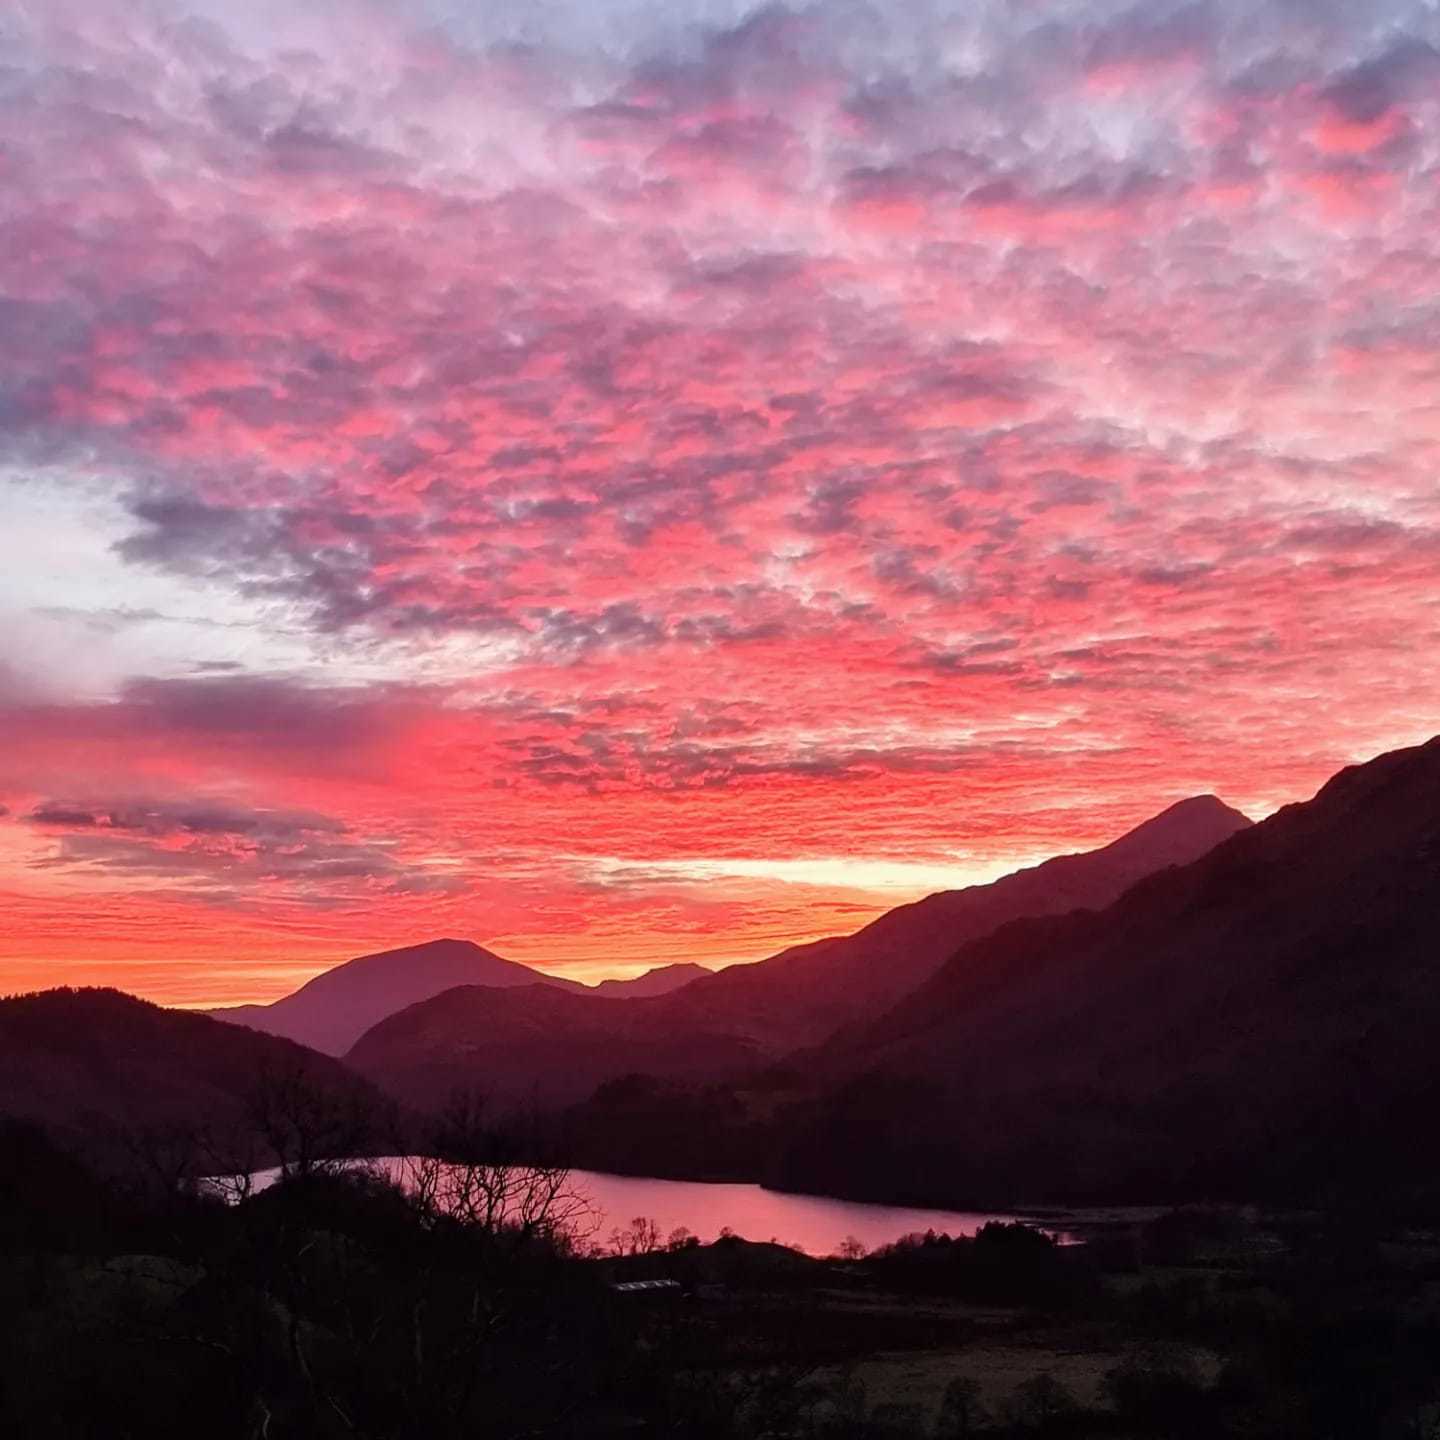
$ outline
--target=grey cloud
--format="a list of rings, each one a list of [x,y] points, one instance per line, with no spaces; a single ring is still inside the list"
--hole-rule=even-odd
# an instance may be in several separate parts
[[[785,623],[777,618],[747,623],[730,614],[718,614],[687,616],[673,623],[669,633],[674,640],[687,644],[718,645],[742,644],[782,638],[788,632]]]
[[[240,851],[193,846],[165,848],[126,836],[97,831],[63,836],[56,854],[31,863],[41,869],[83,868],[107,874],[191,883],[201,893],[213,899],[247,893],[257,884],[274,882],[286,885],[302,903],[327,904],[344,892],[372,885],[394,894],[462,893],[469,885],[461,876],[404,864],[382,846],[370,842],[321,841],[285,846],[264,844]]]
[[[1424,87],[1432,87],[1440,78],[1440,52],[1427,41],[1415,36],[1405,36],[1396,40],[1383,52],[1352,67],[1338,75],[1322,91],[1323,97],[1350,119],[1362,123],[1374,120],[1400,100],[1411,98]]]
[[[871,561],[875,577],[900,593],[928,597],[939,600],[957,599],[964,591],[964,586],[953,577],[940,570],[922,568],[922,561],[934,558],[936,552],[928,552],[916,549],[895,549],[878,552]]]
[[[856,523],[852,512],[855,504],[865,496],[868,487],[863,479],[857,477],[825,480],[809,494],[806,508],[791,519],[798,530],[819,535],[834,534],[851,529]]]
[[[1035,477],[1034,481],[1037,497],[1030,505],[1032,511],[1041,512],[1056,508],[1087,507],[1098,504],[1108,487],[1102,482],[1090,477],[1066,472],[1047,472]]]
[[[26,817],[33,824],[63,831],[53,852],[31,863],[41,869],[80,868],[112,875],[138,876],[188,885],[218,902],[230,903],[263,882],[284,884],[304,903],[326,904],[355,887],[376,886],[395,894],[460,893],[469,883],[455,872],[408,863],[383,842],[354,835],[342,821],[315,813],[248,807],[221,801],[168,800],[81,805],[42,803]]]
[[[80,808],[45,802],[39,805],[32,810],[27,818],[32,824],[74,828],[95,826],[103,818],[88,808]]]
[[[563,652],[583,652],[603,646],[653,645],[663,641],[666,632],[663,622],[640,611],[635,604],[617,602],[590,616],[567,610],[548,610],[537,613],[541,642],[547,647]]]
[[[552,786],[576,786],[596,793],[611,784],[639,784],[658,789],[716,789],[770,776],[786,776],[799,779],[853,780],[889,773],[946,773],[983,764],[995,748],[967,747],[941,748],[922,746],[774,749],[756,744],[705,744],[687,740],[654,742],[643,735],[581,733],[573,737],[574,749],[533,739],[508,742],[517,770],[539,783]]]
[[[97,804],[80,804],[46,801],[35,806],[26,818],[30,823],[48,827],[139,832],[152,837],[187,834],[209,836],[223,835],[258,836],[276,842],[312,834],[340,834],[346,828],[340,821],[310,812],[256,809],[215,801],[126,801]]]
[[[117,543],[118,552],[127,561],[229,583],[244,595],[294,603],[307,611],[320,630],[342,631],[369,621],[394,633],[449,629],[501,634],[519,627],[496,600],[478,598],[467,585],[418,594],[405,580],[381,581],[376,572],[421,554],[427,541],[426,529],[412,519],[317,507],[238,508],[214,505],[178,493],[132,497],[130,509],[141,529]]]
[[[1216,567],[1203,562],[1170,562],[1145,566],[1136,571],[1136,579],[1143,584],[1156,587],[1179,588],[1200,585],[1209,579]]]
[[[279,678],[223,673],[184,679],[150,679],[131,682],[122,694],[123,703],[137,712],[133,722],[159,730],[227,742],[252,741],[285,749],[322,749],[333,754],[361,746],[388,733],[396,702],[424,702],[426,691],[391,687],[321,687]]]

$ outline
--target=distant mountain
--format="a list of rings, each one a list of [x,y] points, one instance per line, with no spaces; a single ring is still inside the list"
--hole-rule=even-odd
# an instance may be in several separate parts
[[[644,998],[668,994],[715,972],[695,963],[677,963],[651,969],[640,975],[627,980],[607,979],[591,987],[594,993],[604,998]]]
[[[1139,880],[1169,866],[1189,863],[1252,822],[1211,794],[1180,801],[1109,844],[1094,851],[1058,857],[984,885],[938,893],[890,911],[856,933],[794,947],[758,963],[733,966],[689,985],[672,999],[671,1024],[689,1021],[726,1025],[780,1051],[821,1042],[842,1026],[881,1014],[930,977],[959,946],[1019,917],[1052,915],[1108,905]]]
[[[199,1014],[162,1008],[112,989],[57,989],[0,999],[0,1114],[37,1124],[50,1133],[72,1141],[109,1143],[118,1131],[134,1133],[153,1128],[208,1126],[231,1132],[248,1125],[263,1086],[299,1078],[326,1102],[365,1114],[380,1106],[375,1091],[336,1061],[282,1039],[217,1022]]]
[[[693,963],[659,967],[631,981],[606,981],[592,988],[507,960],[467,940],[443,939],[362,956],[320,974],[292,994],[270,1004],[218,1008],[202,1012],[216,1019],[289,1038],[329,1055],[342,1056],[378,1021],[457,986],[502,988],[542,986],[605,998],[674,997],[676,1006],[669,1023],[732,1033],[776,1054],[823,1039],[840,1026],[888,1007],[930,975],[959,943],[1020,915],[1059,913],[1078,906],[1106,904],[1142,875],[1199,855],[1249,821],[1211,795],[1179,803],[1101,850],[1058,858],[984,886],[942,893],[889,912],[856,934],[792,948],[764,961],[712,973]]]
[[[773,1180],[860,1195],[869,1191],[979,1200],[1227,1194],[1311,1196],[1326,1188],[1440,1182],[1440,1166],[1428,1141],[1440,1094],[1440,743],[1439,739],[1341,772],[1308,803],[1289,806],[1187,866],[1154,875],[1105,909],[1013,923],[963,947],[931,980],[870,1026],[853,1030],[815,1058],[828,1083],[824,1098],[792,1115],[787,1153]]]
[[[563,1107],[584,1099],[606,1080],[632,1072],[692,1081],[727,1079],[745,1073],[765,1057],[745,1037],[699,1023],[678,1028],[667,1023],[664,1006],[676,994],[618,1004],[591,991],[577,993],[543,987],[502,989],[470,986],[452,989],[391,1016],[367,1031],[345,1057],[347,1064],[397,1098],[422,1109],[440,1106],[456,1091],[478,1092],[501,1109]]]
[[[369,1030],[346,1055],[346,1060],[395,1095],[420,1106],[439,1104],[457,1086],[551,1107],[585,1100],[597,1087],[633,1073],[671,1082],[708,1084],[737,1078],[832,1034],[838,1026],[878,1013],[928,976],[965,940],[1021,914],[1067,910],[1085,902],[1106,903],[1137,878],[1195,853],[1250,822],[1211,796],[1178,804],[1100,851],[1058,859],[982,887],[937,895],[885,915],[858,934],[801,947],[764,961],[702,976],[666,994],[614,1007],[595,990],[561,996],[532,986],[522,991],[452,990],[417,1004]],[[668,1106],[670,1091],[653,1092]]]
[[[457,986],[479,985],[500,988],[537,985],[583,993],[588,988],[571,981],[554,977],[505,959],[467,940],[442,939],[358,957],[320,974],[292,994],[270,1004],[220,1008],[204,1012],[213,1018],[295,1040],[327,1055],[342,1056],[373,1024],[409,1006]]]

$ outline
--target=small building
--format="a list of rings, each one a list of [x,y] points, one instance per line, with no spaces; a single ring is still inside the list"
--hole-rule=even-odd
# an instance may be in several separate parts
[[[678,1281],[671,1279],[645,1279],[640,1280],[612,1282],[610,1288],[613,1292],[622,1294],[643,1293],[663,1293],[678,1294],[683,1289]]]
[[[626,1304],[646,1303],[651,1304],[679,1301],[685,1293],[680,1283],[673,1279],[644,1279],[611,1282],[608,1287],[611,1293]]]

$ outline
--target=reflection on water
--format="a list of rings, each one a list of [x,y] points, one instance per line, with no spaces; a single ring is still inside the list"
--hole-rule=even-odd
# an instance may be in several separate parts
[[[770,1191],[753,1184],[672,1181],[577,1170],[569,1173],[568,1189],[589,1202],[580,1237],[604,1245],[614,1230],[627,1228],[638,1216],[654,1222],[661,1240],[682,1227],[706,1243],[728,1231],[751,1241],[778,1241],[817,1256],[835,1254],[847,1240],[856,1240],[868,1250],[911,1233],[933,1230],[954,1236],[972,1234],[988,1221],[1015,1219],[1010,1215],[855,1203],[831,1198]],[[407,1180],[414,1162],[395,1157],[363,1163],[382,1168],[396,1179]],[[255,1178],[261,1186],[273,1178],[274,1171]]]
[[[847,1239],[857,1240],[869,1250],[908,1234],[932,1229],[953,1235],[972,1234],[989,1220],[1010,1220],[1013,1216],[855,1203],[831,1198],[769,1191],[753,1184],[682,1182],[574,1171],[573,1179],[605,1216],[601,1236],[641,1215],[655,1221],[662,1237],[682,1226],[704,1241],[716,1239],[724,1228],[749,1240],[774,1240],[816,1255],[836,1254]]]

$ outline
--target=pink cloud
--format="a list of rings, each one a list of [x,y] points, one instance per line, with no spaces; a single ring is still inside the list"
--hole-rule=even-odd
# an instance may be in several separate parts
[[[1019,7],[972,28],[826,6],[762,11],[731,27],[637,34],[623,51],[573,33],[478,36],[367,7],[349,26],[296,15],[273,45],[232,23],[150,12],[122,25],[79,1],[15,30],[15,78],[1,107],[0,434],[14,515],[83,486],[113,518],[108,570],[41,578],[27,603],[156,639],[127,684],[5,700],[0,883],[20,901],[0,938],[50,965],[82,946],[135,966],[148,946],[215,959],[224,914],[256,956],[334,955],[439,926],[601,972],[615,957],[742,959],[872,914],[893,897],[856,887],[676,877],[654,863],[781,858],[1019,860],[1102,840],[1190,789],[1262,806],[1301,794],[1340,761],[1419,736],[1434,713],[1437,408],[1433,359],[1435,59],[1420,12],[1399,5],[1383,45],[1345,17],[1219,4],[1120,15],[1104,26],[1064,6],[1039,27]],[[27,814],[173,807],[194,794],[248,815],[313,814],[336,826],[284,842],[25,822]],[[230,626],[240,671],[187,670],[159,621],[126,617],[130,584],[166,587],[190,623]],[[81,940],[45,922],[34,889],[89,902],[95,921]]]

